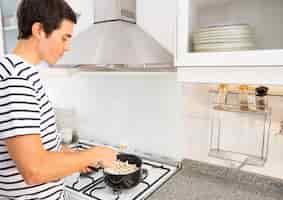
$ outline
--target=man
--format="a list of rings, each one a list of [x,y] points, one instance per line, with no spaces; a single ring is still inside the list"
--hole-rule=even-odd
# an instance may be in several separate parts
[[[78,152],[64,151],[60,144],[60,136],[56,131],[54,114],[51,103],[48,98],[38,72],[35,66],[43,60],[51,64],[55,64],[58,59],[63,55],[64,51],[68,50],[71,37],[72,37],[73,27],[76,22],[76,15],[64,0],[22,0],[17,11],[18,25],[19,36],[17,44],[12,54],[0,59],[0,196],[9,199],[44,199],[51,200],[64,199],[62,178],[75,172],[88,171],[88,166],[93,165],[98,163],[105,167],[111,166],[116,159],[116,152],[110,148],[102,147],[97,147]]]

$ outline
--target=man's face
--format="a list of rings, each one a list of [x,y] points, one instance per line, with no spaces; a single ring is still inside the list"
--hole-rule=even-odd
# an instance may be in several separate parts
[[[67,20],[63,20],[60,27],[52,32],[47,38],[45,33],[44,32],[44,37],[41,37],[39,44],[39,51],[41,59],[44,60],[51,65],[56,63],[63,55],[65,51],[69,50],[70,45],[70,41],[72,36],[74,24],[71,21]]]

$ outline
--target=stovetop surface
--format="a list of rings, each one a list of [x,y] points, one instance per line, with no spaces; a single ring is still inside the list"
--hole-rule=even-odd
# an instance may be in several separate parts
[[[145,198],[153,192],[172,176],[176,173],[178,169],[177,167],[166,164],[143,159],[142,169],[145,169],[149,172],[146,178],[133,188],[125,190],[118,191],[114,191],[104,183],[104,177],[103,170],[99,169],[90,173],[86,174],[76,174],[69,176],[65,178],[65,184],[69,199],[85,199],[94,200],[92,199],[101,200],[139,200]],[[83,149],[88,148],[93,145],[86,143],[82,142],[72,147],[75,149]]]

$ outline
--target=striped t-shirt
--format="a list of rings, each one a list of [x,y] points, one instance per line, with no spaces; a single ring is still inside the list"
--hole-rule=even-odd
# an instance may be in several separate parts
[[[19,200],[32,199],[46,199],[48,200],[63,199],[63,180],[43,184],[35,185],[27,185],[16,167],[15,163],[10,157],[5,143],[5,139],[19,135],[36,134],[40,134],[42,144],[45,150],[50,151],[59,151],[61,138],[56,129],[55,118],[53,109],[40,78],[39,73],[36,68],[19,57],[12,54],[0,59],[0,200],[2,196],[8,199],[15,199]]]

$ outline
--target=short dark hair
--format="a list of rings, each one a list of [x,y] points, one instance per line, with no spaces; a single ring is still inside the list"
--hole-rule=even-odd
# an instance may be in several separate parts
[[[41,23],[45,32],[48,36],[55,30],[59,28],[61,24],[64,19],[69,20],[75,24],[77,23],[77,18],[75,13],[69,5],[63,0],[22,0],[19,6],[17,11],[18,33],[18,39],[28,39],[32,34],[32,25],[37,22]]]

